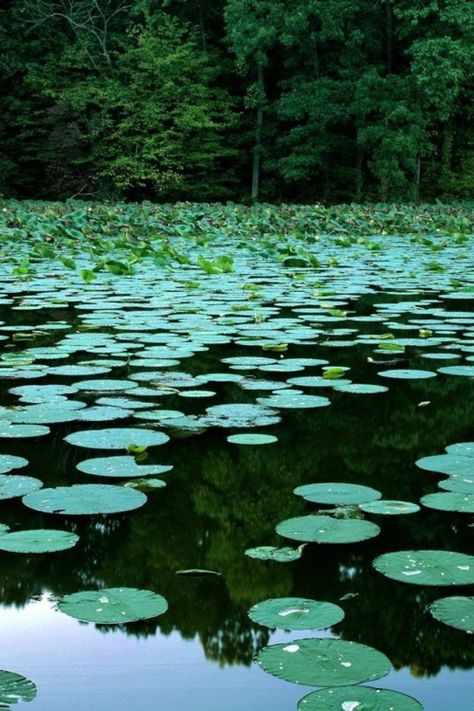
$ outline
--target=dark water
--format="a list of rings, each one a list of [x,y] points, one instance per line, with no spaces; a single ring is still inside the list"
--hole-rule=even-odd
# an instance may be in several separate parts
[[[427,611],[428,604],[452,590],[396,583],[375,572],[370,564],[377,555],[392,550],[437,548],[474,554],[472,516],[423,510],[412,516],[370,517],[382,527],[381,536],[363,543],[347,545],[307,545],[301,560],[286,565],[249,559],[243,552],[252,545],[283,545],[273,528],[280,520],[317,509],[291,493],[301,483],[332,481],[361,483],[381,490],[383,497],[417,502],[422,495],[435,491],[442,476],[416,468],[415,461],[422,456],[439,453],[450,443],[472,440],[474,382],[470,378],[440,377],[425,381],[391,381],[389,392],[370,397],[330,392],[331,407],[314,410],[285,410],[281,424],[264,429],[278,436],[278,443],[257,448],[227,444],[228,429],[211,429],[203,434],[173,439],[167,446],[151,449],[147,463],[174,464],[166,489],[150,492],[147,505],[132,513],[99,517],[58,517],[27,510],[19,500],[0,501],[0,521],[14,528],[65,528],[79,533],[82,543],[69,551],[45,555],[0,554],[0,666],[31,678],[38,687],[38,697],[25,708],[47,711],[154,711],[158,709],[192,711],[290,711],[310,689],[275,679],[253,664],[254,655],[267,643],[318,634],[272,632],[251,622],[246,613],[254,603],[271,597],[297,596],[337,602],[350,593],[342,604],[347,617],[328,634],[374,646],[390,658],[395,670],[374,686],[402,691],[417,698],[428,711],[471,711],[474,707],[474,638],[435,621]],[[56,597],[75,591],[122,585],[156,590],[166,597],[171,607],[163,617],[119,627],[85,625],[54,610]],[[93,482],[74,467],[78,461],[104,453],[66,445],[62,438],[71,431],[115,425],[111,423],[52,425],[52,434],[47,438],[2,441],[1,452],[25,456],[31,464],[20,472],[40,478],[46,486]],[[333,364],[351,366],[350,376],[354,382],[381,382],[376,375],[379,368],[367,363],[370,346],[335,349],[292,345],[290,356],[326,357]],[[217,372],[222,356],[255,354],[254,350],[218,345],[186,362],[186,371],[194,373]],[[254,393],[243,392],[236,384],[211,383],[218,396],[205,403],[254,401]],[[175,574],[181,569],[202,568],[220,572],[221,576],[199,578]],[[433,368],[415,349],[408,349],[410,367]],[[184,409],[183,397],[169,396],[159,399],[165,408]],[[185,400],[186,413],[202,412],[202,401]],[[8,382],[3,388],[3,404],[13,404]],[[115,369],[112,377],[127,377],[127,368]],[[459,588],[455,594],[472,594],[472,588]],[[55,378],[54,382],[71,383],[71,379]],[[271,380],[287,377],[272,372]],[[69,316],[59,311],[54,318]]]

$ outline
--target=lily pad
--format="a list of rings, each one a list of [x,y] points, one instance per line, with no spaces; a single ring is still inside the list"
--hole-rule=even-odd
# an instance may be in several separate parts
[[[60,551],[74,547],[79,540],[79,536],[71,532],[61,530],[49,529],[39,529],[35,530],[24,530],[10,533],[0,536],[0,550],[17,553],[42,553]]]
[[[22,457],[11,455],[0,455],[0,474],[4,474],[15,469],[22,468],[28,464],[28,460]]]
[[[333,389],[340,392],[358,394],[377,394],[387,392],[388,388],[385,386],[371,384],[355,383],[350,383],[346,384],[336,384]]]
[[[420,501],[426,507],[442,511],[450,511],[464,513],[474,513],[474,494],[458,492],[450,492],[438,492],[426,495],[421,498]]]
[[[294,597],[269,599],[254,605],[248,612],[250,619],[258,624],[272,628],[278,628],[288,630],[301,630],[326,629],[340,622],[345,616],[341,607],[329,602],[322,602],[310,599]]]
[[[465,631],[470,633],[474,633],[474,597],[457,596],[453,596],[439,599],[432,603],[429,609],[435,619],[457,629]]]
[[[351,687],[328,688],[313,692],[304,697],[298,702],[297,711],[423,711],[423,707],[416,699],[401,693],[391,690],[360,686],[349,686]]]
[[[474,474],[474,458],[470,457],[452,454],[433,455],[421,458],[416,461],[416,466],[425,470],[451,475]]]
[[[447,453],[451,455],[458,455],[463,456],[470,457],[474,458],[474,442],[462,442],[449,445],[445,448]]]
[[[31,701],[36,697],[37,691],[35,684],[31,681],[20,674],[4,670],[0,670],[0,704],[2,708],[8,709],[10,704],[21,703],[26,703]]]
[[[337,483],[317,483],[298,486],[292,491],[297,495],[301,496],[306,500],[314,503],[327,504],[359,504],[381,498],[382,493],[370,487],[347,483],[339,482]]]
[[[120,478],[124,478],[153,476],[165,473],[173,469],[173,465],[146,465],[138,464],[133,456],[125,455],[116,455],[116,456],[92,458],[79,462],[76,466],[78,470],[89,475]]]
[[[49,427],[41,425],[25,424],[13,424],[2,422],[4,423],[0,423],[0,438],[14,438],[12,439],[35,437],[46,435],[50,433]]]
[[[392,668],[391,662],[384,654],[369,646],[345,640],[320,638],[298,639],[291,643],[273,645],[263,648],[256,659],[263,670],[281,679],[310,686],[345,686],[373,680],[385,676]]]
[[[399,515],[412,514],[418,512],[421,508],[416,504],[411,502],[396,500],[382,500],[368,502],[360,504],[359,507],[363,512],[384,515]]]
[[[58,606],[60,611],[79,620],[101,624],[120,624],[157,617],[165,613],[168,608],[168,603],[164,597],[151,591],[133,588],[117,587],[98,590],[73,593],[65,596],[59,601]]]
[[[141,507],[147,500],[146,495],[139,491],[119,486],[93,484],[89,485],[75,484],[76,485],[48,488],[33,492],[23,498],[23,502],[27,507],[41,512],[70,515],[108,514],[132,510]]]
[[[431,371],[411,369],[390,369],[392,370],[380,371],[377,375],[394,379],[410,380],[427,379],[431,378],[436,377],[436,373]]]
[[[322,515],[309,515],[287,519],[281,522],[276,527],[276,532],[282,536],[294,540],[309,542],[338,544],[359,542],[367,540],[376,536],[380,533],[380,528],[374,523],[358,519],[338,519]]]
[[[260,546],[259,547],[251,548],[245,550],[245,555],[252,558],[260,560],[270,560],[284,563],[298,560],[301,556],[304,546],[300,546],[297,548],[288,547]]]
[[[474,365],[467,366],[460,365],[456,366],[447,366],[439,368],[437,372],[448,375],[464,377],[474,377]]]
[[[373,561],[374,568],[385,576],[398,581],[422,585],[463,585],[474,584],[474,556],[456,552],[439,550],[408,550],[382,554]]]
[[[251,434],[253,433],[243,433],[228,436],[227,440],[229,443],[245,445],[263,445],[273,443],[279,440],[276,436],[259,433]]]
[[[39,489],[43,486],[43,482],[36,478],[18,475],[10,475],[0,475],[0,500],[8,499],[23,496]]]
[[[65,437],[64,440],[73,445],[95,449],[127,449],[130,445],[134,445],[146,447],[161,445],[169,441],[168,435],[158,431],[148,429],[134,428],[111,428],[109,429],[87,430],[76,432]]]

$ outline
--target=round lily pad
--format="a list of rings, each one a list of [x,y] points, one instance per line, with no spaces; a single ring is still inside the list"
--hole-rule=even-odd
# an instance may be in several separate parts
[[[271,560],[284,563],[289,562],[300,559],[304,545],[297,548],[287,547],[262,546],[246,549],[244,554],[249,557],[260,560]]]
[[[440,455],[434,455],[421,458],[416,461],[416,466],[425,470],[451,475],[470,474],[474,473],[474,458],[470,457],[452,454],[444,454]]]
[[[452,475],[447,479],[443,480],[438,483],[439,488],[449,491],[454,492],[458,492],[466,494],[474,494],[474,474],[471,476],[458,476]]]
[[[459,443],[455,443],[450,445],[445,448],[447,453],[451,455],[457,455],[469,457],[474,457],[474,442],[463,442]]]
[[[359,507],[363,512],[384,515],[397,515],[412,514],[418,512],[421,508],[416,504],[411,502],[396,500],[384,500],[383,499],[376,501],[372,501],[360,504]]]
[[[42,553],[60,551],[71,548],[78,542],[79,536],[71,532],[61,530],[49,529],[39,529],[35,530],[24,530],[10,533],[0,536],[0,550],[17,553]]]
[[[474,377],[474,366],[467,366],[460,365],[456,366],[447,366],[439,368],[437,372],[448,375],[464,377]]]
[[[474,597],[455,596],[435,600],[429,608],[432,615],[438,620],[457,629],[472,633],[474,632]]]
[[[341,607],[329,602],[322,602],[310,599],[294,597],[269,599],[254,605],[248,612],[249,617],[258,624],[272,628],[278,628],[288,630],[299,630],[326,629],[340,622],[345,616]]]
[[[93,379],[91,380],[86,380],[77,382],[73,385],[80,390],[92,392],[92,391],[105,392],[116,392],[128,390],[139,386],[132,380],[99,379]]]
[[[156,446],[161,445],[169,441],[168,435],[158,431],[148,429],[134,428],[111,428],[109,429],[86,430],[73,433],[64,438],[68,443],[78,446],[94,449],[126,449],[131,445],[142,447]]]
[[[382,554],[373,561],[373,565],[377,571],[389,578],[403,582],[424,585],[461,585],[474,584],[474,556],[450,551],[436,550],[408,550]]]
[[[385,386],[371,384],[355,383],[342,384],[342,385],[335,383],[334,390],[341,392],[347,393],[358,394],[376,394],[385,392],[389,389]]]
[[[263,445],[273,443],[279,440],[276,436],[258,433],[253,434],[251,433],[243,433],[228,436],[227,440],[229,443],[245,445]]]
[[[59,610],[66,614],[79,620],[101,624],[121,624],[156,617],[166,612],[168,604],[164,597],[151,591],[132,588],[106,588],[99,590],[78,592],[64,596],[58,603]]]
[[[379,376],[395,379],[411,380],[418,379],[426,379],[436,377],[436,373],[431,371],[411,369],[393,369],[384,371],[377,372]]]
[[[474,513],[474,494],[447,491],[445,492],[438,492],[426,495],[421,498],[420,501],[426,507],[442,511],[448,511],[464,513]]]
[[[35,698],[37,691],[35,684],[30,680],[19,674],[4,670],[0,670],[0,704],[2,708],[9,708],[10,704],[19,703],[26,703],[31,701]]]
[[[279,392],[272,396],[267,398],[259,398],[257,402],[267,406],[279,409],[310,409],[329,406],[331,402],[327,397],[317,396],[302,394],[295,394],[289,391],[284,390]]]
[[[0,474],[4,474],[14,469],[21,468],[28,464],[28,460],[22,457],[10,455],[0,455]]]
[[[43,425],[25,424],[12,424],[4,422],[0,424],[0,438],[11,438],[15,439],[20,438],[25,438],[43,436],[50,433],[49,427]]]
[[[262,649],[256,658],[263,670],[281,679],[310,686],[344,686],[377,679],[386,675],[392,668],[391,662],[385,655],[373,648],[359,643],[336,639],[311,638],[297,640],[293,642],[268,646]]]
[[[306,500],[314,503],[327,504],[358,504],[382,498],[381,492],[366,486],[352,484],[348,483],[339,482],[337,483],[317,483],[304,485],[296,487],[292,492],[302,497]]]
[[[29,508],[47,513],[52,513],[70,515],[108,514],[132,510],[141,507],[147,500],[146,495],[139,491],[121,486],[92,484],[88,485],[74,484],[76,485],[43,489],[29,494],[23,498],[23,503]]]
[[[43,482],[36,478],[18,475],[10,475],[0,475],[0,500],[8,499],[23,496],[39,489],[43,486]]]
[[[401,693],[391,690],[360,686],[349,686],[351,687],[326,688],[308,694],[298,702],[297,711],[423,711],[423,707],[416,699]]]
[[[120,478],[143,477],[156,475],[165,473],[172,470],[173,465],[146,465],[138,464],[133,456],[127,455],[117,456],[91,458],[80,462],[76,465],[78,470],[89,475]]]
[[[241,403],[231,403],[229,404],[217,405],[206,408],[206,415],[203,419],[205,426],[236,427],[250,427],[267,426],[278,423],[281,420],[279,414],[273,410],[261,405]]]
[[[294,540],[308,542],[342,544],[363,541],[377,536],[381,529],[374,523],[359,519],[337,519],[329,516],[319,515],[309,515],[287,519],[281,522],[276,527],[276,532],[282,536]]]

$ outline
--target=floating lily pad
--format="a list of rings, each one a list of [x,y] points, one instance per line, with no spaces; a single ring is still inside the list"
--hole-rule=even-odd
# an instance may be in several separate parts
[[[454,596],[436,600],[429,608],[432,615],[438,620],[457,629],[472,633],[474,632],[474,597]]]
[[[120,478],[143,477],[151,476],[162,474],[172,470],[173,465],[150,465],[138,464],[133,456],[125,455],[119,456],[101,457],[84,460],[76,465],[78,470],[89,475]]]
[[[28,464],[28,460],[22,457],[11,455],[0,455],[0,474],[4,474],[15,469],[22,468]]]
[[[229,443],[245,445],[263,445],[273,443],[279,440],[276,436],[259,433],[252,434],[250,433],[243,433],[241,434],[231,435],[226,438]]]
[[[447,453],[451,455],[458,455],[463,456],[470,457],[474,458],[474,442],[462,442],[449,445],[445,448]]]
[[[449,475],[474,474],[474,458],[470,457],[452,454],[443,454],[424,457],[416,461],[416,466],[425,470],[432,471]]]
[[[161,445],[169,441],[168,435],[158,431],[148,429],[134,428],[112,428],[110,429],[86,430],[73,433],[63,438],[69,443],[78,446],[94,449],[127,449],[130,445],[134,445],[146,447]]]
[[[245,550],[245,555],[258,560],[270,560],[284,563],[298,560],[301,556],[304,546],[300,546],[297,548],[288,547],[260,546],[259,547],[251,548]]]
[[[371,647],[354,642],[336,639],[312,638],[296,640],[293,642],[268,646],[262,649],[256,658],[263,670],[281,679],[310,686],[345,686],[374,680],[384,676],[392,669],[391,661],[382,653]]]
[[[309,599],[294,597],[269,599],[254,605],[248,612],[250,619],[258,624],[272,628],[278,628],[288,630],[299,630],[326,629],[340,622],[344,617],[344,611],[338,606],[329,602],[322,602]]]
[[[90,365],[64,365],[50,368],[49,374],[57,376],[67,377],[68,376],[77,377],[91,376],[96,375],[105,374],[111,371],[111,367]]]
[[[87,380],[76,382],[74,386],[80,390],[92,392],[92,391],[105,392],[115,392],[129,390],[139,386],[132,380],[97,379],[92,380]]]
[[[380,528],[374,523],[358,519],[338,519],[322,515],[310,515],[288,519],[281,522],[276,526],[276,532],[282,536],[294,540],[306,542],[327,543],[338,544],[358,542],[367,540],[376,536],[380,533]]]
[[[439,368],[437,372],[448,375],[464,377],[474,377],[474,365],[467,366],[459,365],[457,366],[447,366]]]
[[[474,474],[471,476],[456,476],[452,475],[447,479],[443,480],[438,483],[439,488],[449,491],[453,492],[457,492],[467,494],[474,494]]]
[[[154,478],[138,478],[125,483],[124,486],[137,489],[144,490],[158,489],[166,487],[166,482],[160,479]]]
[[[424,585],[463,585],[474,584],[474,556],[455,552],[439,550],[408,550],[383,554],[373,561],[373,565],[377,571],[390,578],[403,582]]]
[[[60,611],[79,620],[101,624],[119,624],[152,618],[164,614],[168,608],[168,603],[164,597],[151,591],[132,588],[106,588],[94,591],[86,591],[74,593],[64,596],[57,605]]]
[[[342,384],[342,385],[335,383],[334,390],[341,392],[347,393],[358,394],[376,394],[385,392],[389,389],[385,386],[371,384],[355,383]]]
[[[87,485],[74,484],[76,485],[48,488],[33,492],[23,498],[23,502],[27,507],[41,512],[70,515],[108,514],[132,510],[140,507],[146,502],[147,498],[142,492],[120,486],[95,484]]]
[[[281,391],[273,396],[266,398],[259,398],[258,402],[263,405],[274,408],[281,409],[310,409],[329,406],[331,402],[327,397],[317,396],[302,394],[295,394],[289,391]]]
[[[360,686],[349,686],[351,687],[327,688],[313,692],[304,697],[298,702],[297,711],[423,711],[423,706],[414,698],[391,690]]]
[[[426,507],[442,511],[450,511],[464,513],[474,513],[474,494],[447,491],[445,492],[438,492],[426,495],[421,498],[420,501]]]
[[[46,435],[50,433],[50,428],[42,425],[24,424],[12,424],[3,422],[5,423],[0,423],[0,438],[14,438],[12,439],[35,437]]]
[[[390,369],[392,370],[381,371],[377,374],[380,376],[395,379],[411,380],[418,379],[427,379],[431,378],[436,377],[436,373],[431,371],[411,369]]]
[[[206,415],[203,419],[204,426],[239,427],[247,427],[268,426],[273,424],[277,424],[280,420],[279,414],[273,410],[261,405],[250,404],[232,403],[233,404],[216,405],[206,409]]]
[[[0,500],[3,500],[23,496],[31,492],[35,491],[43,486],[43,482],[36,478],[18,475],[10,475],[0,475]]]
[[[4,670],[0,670],[0,702],[1,708],[9,708],[10,704],[21,703],[26,703],[31,701],[36,697],[37,691],[35,684],[30,680],[19,674]]]
[[[66,550],[75,546],[80,537],[71,532],[61,530],[49,529],[38,529],[36,530],[25,530],[8,533],[0,537],[0,550],[17,553],[42,553]]]
[[[305,500],[316,503],[325,504],[359,504],[381,498],[382,493],[370,487],[347,483],[339,482],[337,483],[317,483],[304,485],[296,487],[293,491],[296,495],[302,496]]]
[[[363,512],[384,515],[397,515],[412,514],[418,512],[421,508],[416,504],[411,502],[396,500],[384,500],[383,499],[376,501],[372,501],[360,504],[359,507]]]

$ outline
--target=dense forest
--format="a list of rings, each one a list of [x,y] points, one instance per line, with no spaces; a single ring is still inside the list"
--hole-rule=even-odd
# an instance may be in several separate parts
[[[327,201],[465,199],[474,198],[474,10],[472,0],[4,0],[0,5],[0,84],[0,196],[41,199],[200,200]]]

